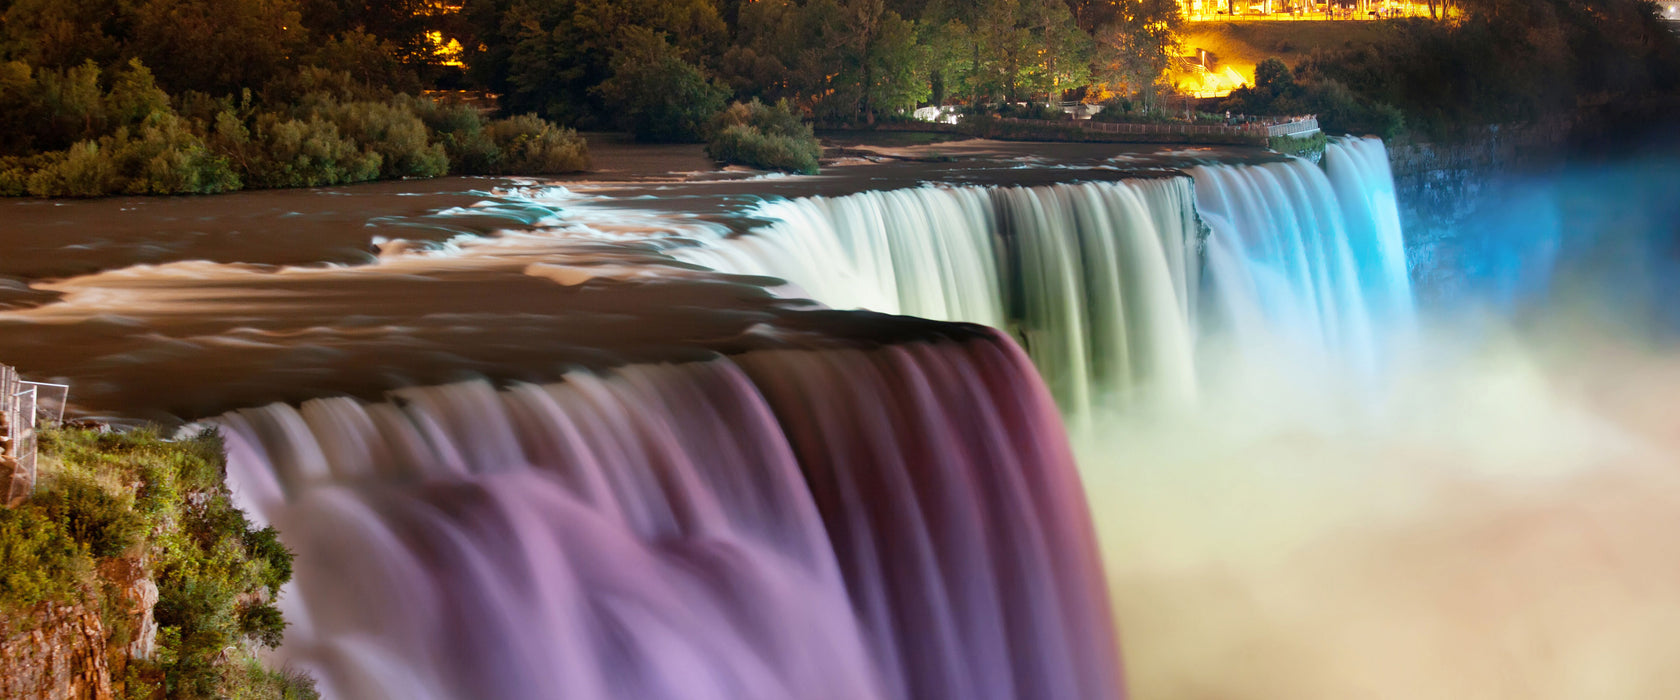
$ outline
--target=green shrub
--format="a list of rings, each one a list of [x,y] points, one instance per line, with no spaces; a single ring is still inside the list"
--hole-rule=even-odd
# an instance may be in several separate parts
[[[228,700],[314,700],[319,697],[314,680],[300,671],[267,669],[254,659],[242,664],[231,664],[223,667],[219,689],[219,696]]]
[[[753,167],[811,174],[818,173],[821,148],[810,126],[799,119],[785,100],[773,105],[766,105],[755,99],[749,103],[736,102],[717,116],[712,123],[712,133],[707,146],[708,155],[721,162],[745,165]]]
[[[131,138],[127,128],[120,128],[111,136],[101,140],[101,144],[111,155],[121,182],[120,191],[127,194],[204,194],[238,190],[242,184],[227,159],[211,151],[200,136],[193,132],[185,121],[171,113],[155,113]]]
[[[1006,103],[998,108],[996,114],[1001,117],[1040,120],[1068,120],[1068,115],[1058,108],[1039,103],[1010,104]]]
[[[32,500],[44,508],[44,513],[95,557],[117,557],[137,543],[144,531],[144,523],[131,507],[132,497],[122,497],[80,475],[72,475],[51,485],[50,489],[36,495]]]
[[[1316,162],[1321,158],[1328,145],[1328,138],[1322,131],[1305,137],[1286,136],[1274,136],[1268,138],[1268,148],[1281,154],[1303,157]]]
[[[574,130],[559,127],[532,114],[528,114],[495,121],[488,125],[486,130],[499,152],[499,161],[491,174],[520,175],[534,175],[585,171],[590,167],[587,144]]]
[[[249,128],[234,115],[224,112],[217,120],[213,141],[243,173],[246,182],[257,187],[314,187],[372,180],[380,174],[382,155],[365,151],[354,142],[341,136],[336,124],[318,117],[294,119],[271,113],[262,113],[255,118],[254,128]]]
[[[284,629],[287,625],[279,609],[269,602],[247,602],[239,604],[237,613],[238,627],[241,634],[258,644],[270,648],[277,648],[282,642]]]
[[[109,90],[101,91],[99,67],[91,63],[65,71],[37,70],[21,62],[0,63],[0,117],[10,124],[39,124],[39,129],[16,129],[0,134],[0,196],[93,197],[117,194],[186,194],[227,192],[247,186],[267,188],[329,186],[384,178],[433,177],[452,172],[489,175],[533,175],[581,171],[590,167],[586,143],[573,131],[527,115],[490,123],[471,105],[442,105],[426,98],[390,94],[388,87],[338,70],[308,66],[270,82],[258,100],[248,88],[229,98],[188,91],[172,102],[145,65],[135,60],[109,73]],[[344,38],[332,51],[365,52],[366,35]],[[54,150],[34,150],[44,144],[58,144]]]
[[[501,158],[500,149],[487,130],[487,125],[479,109],[469,104],[446,104],[423,98],[406,97],[402,98],[431,132],[433,138],[443,146],[453,172],[475,175],[492,174],[498,168]]]
[[[157,86],[152,72],[137,59],[131,59],[124,69],[116,71],[112,76],[112,83],[105,100],[105,111],[116,125],[136,125],[151,119],[156,115],[172,112],[169,95]]]
[[[431,143],[425,123],[404,104],[392,102],[353,102],[349,103],[329,103],[319,112],[334,123],[346,138],[361,145],[364,150],[378,154],[381,159],[379,174],[385,178],[435,177],[448,172],[448,159],[441,144]]]
[[[270,526],[259,530],[247,530],[244,539],[244,546],[250,559],[261,563],[263,567],[261,582],[271,595],[278,595],[280,586],[291,579],[293,572],[292,563],[294,554],[278,540],[278,531]]]
[[[45,601],[69,602],[78,599],[80,586],[89,575],[93,564],[83,549],[59,524],[39,508],[27,503],[15,508],[0,508],[0,563],[0,614],[0,618],[11,618],[15,613]]]
[[[82,141],[71,146],[67,151],[50,156],[51,160],[30,176],[26,186],[30,194],[41,197],[98,197],[118,191],[122,182],[110,153],[101,149],[96,141]]]

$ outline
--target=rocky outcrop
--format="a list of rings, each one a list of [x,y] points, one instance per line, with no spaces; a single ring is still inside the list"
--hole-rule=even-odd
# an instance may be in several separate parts
[[[111,688],[111,676],[106,655],[106,634],[98,612],[83,605],[57,605],[48,603],[40,605],[27,620],[5,620],[8,629],[0,645],[0,700],[116,700]]]
[[[145,563],[135,558],[119,557],[100,560],[97,566],[98,584],[110,597],[104,605],[89,599],[78,605],[44,603],[12,618],[0,619],[0,700],[114,700],[122,691],[121,682],[130,661],[156,657],[158,626],[152,612],[158,600],[158,587],[149,579]]]
[[[127,645],[124,649],[112,651],[127,659],[151,660],[156,652],[158,626],[153,615],[153,609],[158,600],[159,591],[155,583],[148,578],[145,566],[138,560],[126,557],[102,560],[99,565],[99,572],[102,579],[116,588],[125,606],[121,609],[124,619],[122,625],[128,633]]]
[[[1452,298],[1462,290],[1465,249],[1475,247],[1473,221],[1482,209],[1504,199],[1498,192],[1524,174],[1551,171],[1562,161],[1568,128],[1565,124],[1519,127],[1487,126],[1450,143],[1399,143],[1388,148],[1411,275],[1423,300]]]

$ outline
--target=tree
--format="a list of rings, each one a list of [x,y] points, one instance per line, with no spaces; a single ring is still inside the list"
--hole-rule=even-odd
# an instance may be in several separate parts
[[[1282,60],[1275,57],[1269,57],[1257,65],[1255,72],[1255,87],[1273,97],[1282,96],[1292,88],[1294,79],[1291,69]]]
[[[893,11],[885,9],[883,0],[847,0],[833,8],[834,22],[824,28],[824,34],[833,37],[820,63],[836,66],[829,89],[817,100],[821,116],[838,121],[860,120],[872,124],[880,114],[908,111],[927,96],[927,82],[920,69],[922,65],[914,25]]]
[[[293,68],[292,59],[305,51],[307,36],[295,0],[143,0],[135,8],[124,54],[139,58],[154,70],[164,88],[172,93],[194,90],[215,94],[233,93],[244,87],[256,87]]]
[[[534,111],[557,121],[594,125],[613,121],[593,89],[612,75],[611,63],[627,33],[637,27],[666,34],[684,61],[702,66],[722,42],[725,28],[711,0],[515,0],[498,18],[500,26],[496,33],[511,46],[505,55],[503,106],[507,111]],[[467,56],[467,61],[503,57],[475,51]],[[487,20],[477,10],[473,22]]]
[[[89,60],[102,64],[113,62],[119,55],[120,28],[128,19],[127,5],[116,0],[16,0],[0,14],[0,54],[9,59],[22,61],[38,67],[62,69],[77,66]]]
[[[942,22],[929,20],[918,23],[918,44],[922,49],[922,56],[929,83],[930,99],[935,105],[944,105],[953,93],[963,93],[971,81],[971,75],[975,68],[972,54],[974,45],[971,29],[959,19],[951,18]]]
[[[594,90],[616,114],[617,122],[641,141],[664,142],[697,142],[703,139],[705,126],[723,107],[728,96],[726,89],[713,83],[701,70],[683,60],[664,34],[642,27],[632,27],[625,30],[620,47],[612,61],[613,75]]]
[[[1068,8],[1061,0],[1044,0],[1029,7],[1028,24],[1040,50],[1039,57],[1028,73],[1028,84],[1032,92],[1046,95],[1046,101],[1054,101],[1065,91],[1086,84],[1090,76],[1090,55],[1091,37],[1080,29]]]
[[[1113,92],[1141,94],[1147,107],[1154,104],[1162,85],[1162,78],[1179,48],[1177,37],[1183,21],[1175,0],[1119,0],[1115,21],[1099,31],[1095,77]]]

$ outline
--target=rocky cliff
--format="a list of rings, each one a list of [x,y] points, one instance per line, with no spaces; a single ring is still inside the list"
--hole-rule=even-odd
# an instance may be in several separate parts
[[[0,700],[100,700],[124,696],[123,683],[131,662],[155,658],[158,627],[152,611],[158,600],[158,589],[139,560],[122,556],[99,561],[94,585],[105,593],[103,603],[91,597],[74,605],[46,602],[0,621]]]
[[[1475,232],[1483,228],[1474,222],[1494,212],[1488,210],[1510,201],[1509,192],[1527,178],[1547,176],[1561,165],[1564,155],[1563,144],[1569,131],[1564,124],[1517,127],[1488,126],[1453,143],[1412,143],[1392,145],[1389,151],[1410,269],[1420,295],[1425,302],[1457,296],[1466,284],[1465,271],[1475,269],[1476,262],[1468,259],[1480,243]]]
[[[44,603],[22,619],[6,621],[9,629],[0,645],[0,698],[7,700],[114,700],[107,654],[107,633],[98,613],[83,605],[63,605]]]

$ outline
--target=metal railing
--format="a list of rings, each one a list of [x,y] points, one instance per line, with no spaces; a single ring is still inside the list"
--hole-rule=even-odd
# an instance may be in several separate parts
[[[21,379],[14,368],[0,364],[0,477],[5,487],[0,490],[6,506],[16,505],[31,494],[37,480],[37,448],[36,429],[41,423],[62,424],[68,397],[69,385],[26,381]]]
[[[1003,122],[1062,128],[1074,128],[1102,133],[1144,135],[1220,135],[1254,137],[1290,136],[1315,133],[1320,129],[1315,116],[1267,119],[1237,124],[1129,123],[1103,122],[1084,120],[1046,120],[1003,118]]]

